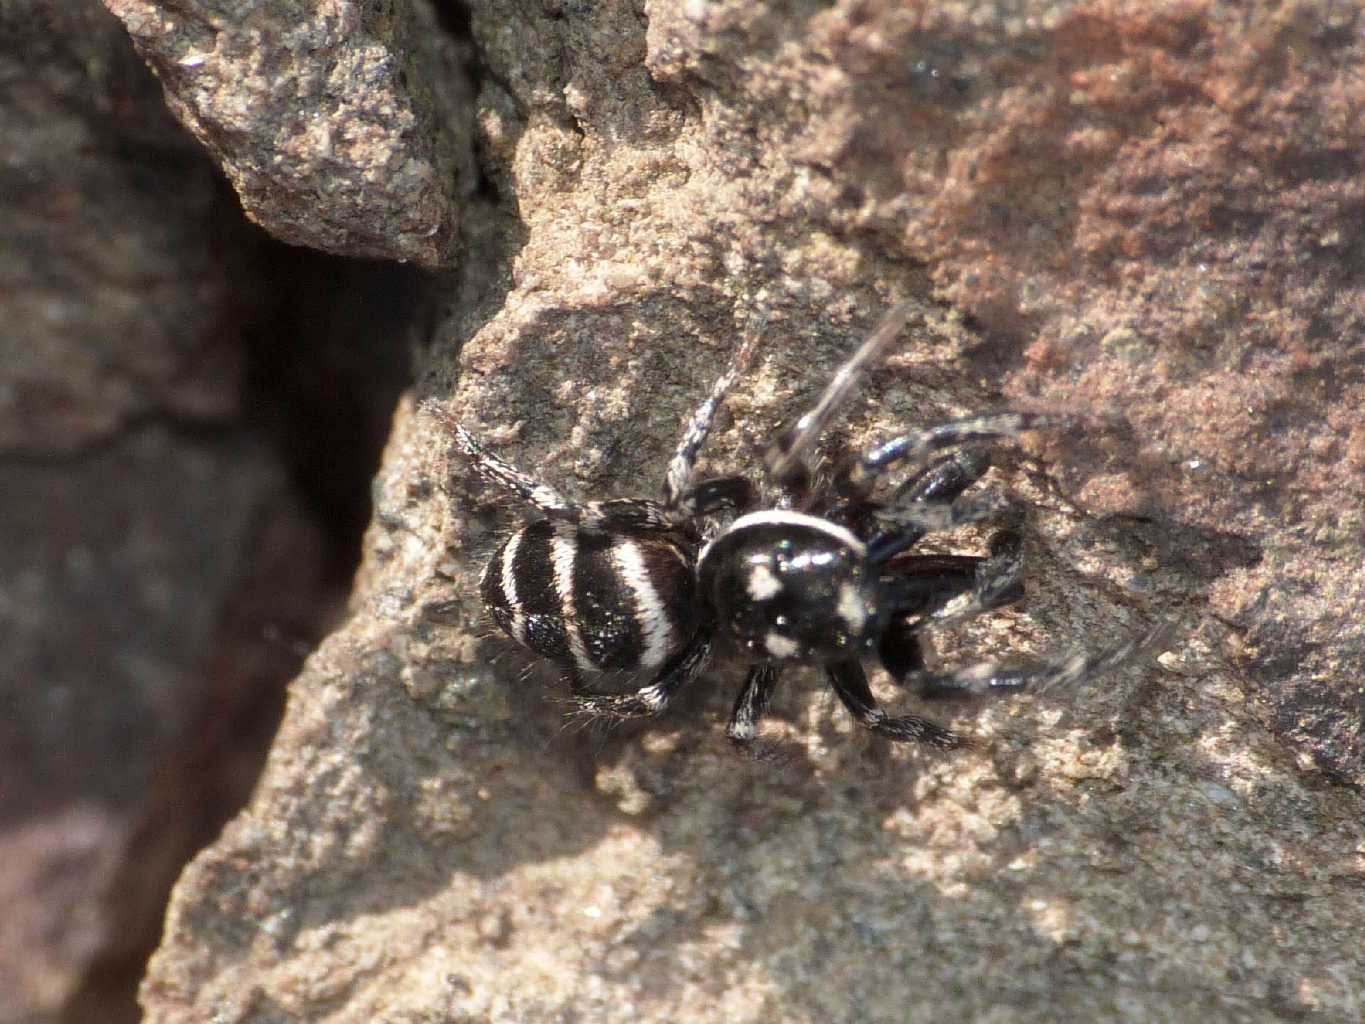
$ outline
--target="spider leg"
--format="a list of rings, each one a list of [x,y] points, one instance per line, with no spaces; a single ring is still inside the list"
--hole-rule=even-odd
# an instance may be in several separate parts
[[[898,682],[912,674],[923,670],[925,666],[922,646],[919,637],[919,625],[904,618],[899,618],[891,621],[883,632],[878,645],[878,656],[883,666],[891,677]]]
[[[929,612],[951,602],[972,591],[983,559],[975,556],[937,555],[917,555],[900,558],[881,579],[882,592],[890,597],[895,611],[883,631],[878,646],[879,659],[892,678],[899,682],[910,674],[924,669],[923,651],[919,636]]]
[[[927,533],[944,531],[959,526],[999,518],[1008,508],[1007,502],[994,495],[976,500],[961,499],[947,504],[924,502],[901,507],[880,507],[872,513],[874,520],[883,525],[868,543],[866,558],[873,564],[884,563],[914,544]]]
[[[935,451],[961,444],[1010,439],[1026,431],[1058,427],[1068,422],[1067,417],[1021,412],[1005,412],[953,421],[928,428],[908,432],[867,452],[842,469],[837,486],[851,494],[867,494],[879,477],[895,465],[907,461],[919,461]]]
[[[915,717],[890,717],[879,707],[868,685],[864,670],[856,659],[832,664],[826,668],[827,677],[837,696],[859,724],[878,734],[897,741],[911,741],[925,743],[944,749],[952,749],[964,745],[963,738],[933,722]]]
[[[469,460],[480,477],[507,492],[549,519],[570,523],[588,530],[636,530],[650,532],[670,532],[678,529],[679,524],[674,514],[658,502],[644,499],[618,499],[588,502],[575,502],[565,497],[552,487],[521,471],[491,452],[460,423],[433,403],[428,403],[425,408],[440,420],[454,436],[457,446]]]
[[[974,589],[984,611],[1017,602],[1024,596],[1023,583],[1023,541],[1020,535],[1009,530],[1003,530],[994,534],[989,541],[989,553],[987,558],[977,564]]]
[[[882,588],[895,610],[879,641],[879,657],[884,667],[898,683],[924,667],[918,634],[929,625],[937,625],[989,611],[1017,601],[1023,596],[1022,580],[1021,541],[1016,534],[1001,532],[992,538],[989,557],[946,555],[910,555],[893,561],[881,578]]]
[[[1023,597],[1022,539],[1016,534],[1003,530],[991,538],[989,555],[984,558],[973,556],[906,556],[891,563],[892,572],[883,575],[883,586],[896,618],[918,631],[930,626],[941,626],[960,621],[1015,602]],[[950,560],[961,564],[951,567],[940,567],[939,563]]]
[[[578,522],[581,517],[581,507],[562,496],[558,491],[515,468],[488,450],[457,420],[434,402],[427,402],[424,408],[442,422],[455,439],[456,445],[473,466],[478,475],[486,481],[505,490],[523,502],[550,518]]]
[[[631,693],[619,694],[599,694],[586,692],[581,686],[574,689],[569,701],[578,711],[590,715],[621,719],[651,717],[664,713],[674,696],[704,671],[711,657],[711,642],[705,631],[700,631],[688,646],[663,667],[651,682]]]
[[[880,589],[893,619],[921,621],[934,612],[974,589],[986,559],[979,556],[927,554],[901,556],[884,569],[879,579]]]
[[[689,421],[667,470],[663,487],[663,506],[668,509],[681,511],[681,507],[690,491],[697,458],[709,435],[722,402],[751,361],[760,336],[763,321],[741,344],[727,369],[715,382],[710,393],[697,408]]]
[[[888,508],[878,507],[873,515],[880,513],[885,525],[868,539],[869,559],[875,562],[886,561],[917,543],[925,534],[939,528],[932,523],[936,516],[950,525],[973,520],[982,511],[987,519],[994,506],[954,508],[961,494],[984,475],[991,462],[985,452],[963,449],[937,459],[912,476],[898,488]],[[920,517],[899,514],[906,509],[921,511]],[[847,499],[851,502],[866,501],[856,493]]]
[[[841,491],[842,475],[836,475],[820,498],[809,505],[808,511],[847,526],[868,545],[868,559],[875,563],[883,563],[918,542],[925,534],[955,523],[990,517],[996,510],[994,503],[953,509],[953,502],[986,472],[990,464],[989,456],[979,450],[963,449],[938,458],[902,483],[889,501],[875,500],[866,493]]]
[[[779,435],[765,458],[767,475],[773,482],[783,487],[809,474],[803,459],[870,363],[881,355],[912,318],[920,319],[915,306],[907,302],[892,308],[853,355],[840,367],[815,405]]]
[[[984,475],[991,465],[989,455],[982,450],[962,449],[936,459],[910,477],[895,490],[895,503],[951,502]]]
[[[757,732],[757,723],[767,708],[779,676],[779,670],[773,665],[754,665],[749,669],[743,688],[736,701],[727,728],[727,737],[736,743],[745,744],[755,739]]]
[[[676,498],[672,507],[674,517],[681,520],[691,520],[724,510],[742,511],[751,507],[758,498],[752,482],[743,476],[734,475],[707,479],[696,485]]]
[[[1007,669],[994,663],[982,663],[945,673],[920,671],[909,674],[904,680],[924,699],[948,699],[1017,692],[1026,689],[1041,693],[1056,686],[1076,684],[1110,670],[1126,661],[1138,651],[1153,645],[1166,632],[1164,625],[1124,642],[1092,654],[1079,653],[1063,660]]]

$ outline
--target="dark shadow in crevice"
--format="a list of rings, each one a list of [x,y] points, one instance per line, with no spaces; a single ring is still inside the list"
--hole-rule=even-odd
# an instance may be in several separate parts
[[[148,958],[158,944],[171,887],[189,859],[211,841],[250,798],[283,715],[286,689],[308,653],[337,622],[350,589],[371,510],[370,491],[397,402],[410,382],[414,342],[429,335],[440,282],[429,274],[393,264],[340,258],[277,242],[246,222],[226,185],[212,226],[223,255],[225,287],[234,292],[223,335],[237,334],[244,361],[239,412],[233,421],[163,420],[213,460],[245,447],[281,469],[288,480],[278,499],[262,506],[241,549],[238,574],[198,666],[201,683],[184,710],[184,734],[161,749],[114,875],[104,888],[121,931],[101,948],[63,1008],[62,1021],[132,1022],[139,1018],[136,994]]]
[[[245,340],[248,363],[243,392],[243,426],[266,434],[288,471],[301,502],[325,533],[329,580],[346,588],[359,562],[361,537],[371,514],[370,488],[398,399],[411,380],[412,346],[430,333],[436,296],[435,278],[417,269],[390,263],[336,257],[264,239],[259,248],[266,294],[256,323]]]

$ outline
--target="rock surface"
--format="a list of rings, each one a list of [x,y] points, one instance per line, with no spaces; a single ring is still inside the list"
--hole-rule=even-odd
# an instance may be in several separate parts
[[[284,405],[290,358],[318,335],[345,339],[345,327],[326,318],[336,308],[361,327],[368,286],[332,263],[325,280],[348,289],[308,322],[280,296],[301,265],[245,223],[209,159],[167,112],[158,87],[115,19],[93,1],[7,4],[0,13],[0,114],[7,155],[0,183],[0,667],[0,1022],[108,1024],[137,1020],[136,987],[160,931],[169,889],[186,862],[246,800],[281,712],[284,686],[341,602],[332,573],[337,527],[308,504],[262,413],[278,393]],[[341,477],[377,401],[393,402],[393,377],[370,371],[346,429],[329,435],[323,478]],[[342,407],[349,393],[332,348],[314,343],[308,351],[309,379],[326,383],[330,408]],[[348,363],[373,369],[372,348],[351,346]],[[349,487],[362,507],[372,462]],[[293,312],[290,334],[272,332],[270,319]],[[393,341],[390,334],[367,328],[371,346]]]
[[[290,644],[272,635],[309,627],[320,595],[321,544],[317,530],[300,511],[276,462],[263,446],[229,438],[211,446],[160,427],[146,427],[84,455],[38,464],[1,459],[0,570],[6,641],[0,654],[0,773],[0,895],[7,910],[0,922],[0,1020],[117,1021],[131,1019],[130,986],[158,935],[166,892],[183,864],[244,800],[278,708],[280,683],[298,663]]]
[[[0,284],[5,300],[5,357],[0,395],[0,451],[41,459],[71,454],[107,437],[122,425],[158,416],[213,422],[233,415],[242,365],[240,346],[233,344],[243,311],[229,287],[228,255],[211,230],[220,190],[213,167],[168,117],[152,80],[133,54],[116,21],[95,4],[50,5],[36,0],[6,7],[0,68],[6,87],[3,103],[8,153],[0,199],[6,245],[0,249]]]
[[[1360,671],[1365,667],[1361,293],[1362,42],[1351,10],[1211,3],[903,4],[529,4],[473,3],[470,30],[481,61],[477,138],[500,208],[464,213],[466,268],[454,317],[436,331],[419,395],[442,401],[505,456],[580,495],[640,494],[656,487],[681,423],[747,330],[766,338],[709,456],[715,470],[750,468],[779,422],[800,411],[886,307],[906,295],[924,300],[927,320],[851,402],[841,440],[862,444],[895,428],[1004,404],[1090,413],[1104,425],[1007,451],[988,482],[1018,501],[1031,564],[1027,605],[935,636],[941,661],[1092,649],[1166,619],[1176,624],[1166,651],[1076,690],[942,712],[980,745],[950,757],[881,747],[856,734],[812,672],[791,675],[764,730],[768,758],[740,761],[719,738],[739,674],[722,664],[666,720],[646,729],[566,729],[555,676],[485,634],[475,591],[481,560],[518,516],[453,459],[435,418],[405,406],[386,455],[352,619],[309,659],[253,804],[183,876],[141,995],[148,1021],[907,1021],[1355,1019],[1365,996],[1365,857]]]
[[[140,51],[163,81],[171,110],[218,161],[236,189],[247,214],[281,240],[343,255],[408,260],[433,268],[453,261],[461,193],[472,189],[468,82],[457,42],[437,26],[435,9],[423,0],[393,4],[364,0],[343,0],[309,9],[299,5],[264,5],[250,1],[161,4],[151,0],[108,0],[108,8],[122,20]]]

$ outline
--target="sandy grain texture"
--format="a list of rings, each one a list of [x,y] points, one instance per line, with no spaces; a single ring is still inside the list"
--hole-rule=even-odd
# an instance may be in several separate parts
[[[1365,995],[1365,861],[1360,672],[1365,663],[1361,297],[1362,48],[1355,14],[1344,5],[1149,3],[891,5],[472,3],[469,28],[479,60],[475,133],[486,192],[464,212],[466,265],[387,450],[351,621],[309,660],[253,804],[183,877],[141,995],[149,1021],[746,1021],[1359,1020]],[[951,757],[887,749],[856,735],[813,674],[791,677],[764,728],[771,761],[739,761],[720,737],[738,672],[719,665],[670,717],[651,729],[566,730],[556,680],[485,634],[474,584],[481,558],[518,519],[503,499],[480,488],[417,399],[442,401],[507,457],[577,494],[634,495],[656,488],[680,423],[757,317],[768,337],[710,453],[714,470],[750,467],[777,424],[800,410],[886,307],[902,297],[922,301],[926,320],[852,402],[840,440],[861,443],[908,424],[1004,405],[1099,414],[1105,427],[1030,441],[1002,458],[989,482],[1019,503],[1031,566],[1027,605],[934,638],[944,661],[1092,648],[1167,619],[1176,629],[1161,655],[1074,691],[944,712],[981,744]]]

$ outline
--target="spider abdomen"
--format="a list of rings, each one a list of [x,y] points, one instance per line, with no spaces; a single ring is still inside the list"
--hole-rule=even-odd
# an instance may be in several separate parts
[[[809,514],[775,509],[743,516],[703,551],[698,573],[701,593],[715,619],[717,631],[739,645],[749,656],[763,660],[826,663],[856,658],[872,649],[881,628],[877,598],[877,580],[866,570],[865,545],[846,528]]]
[[[482,600],[493,621],[512,639],[536,653],[587,673],[659,668],[684,648],[697,629],[692,564],[687,552],[668,537],[584,530],[569,524],[538,521],[513,534],[495,552],[481,577]]]

